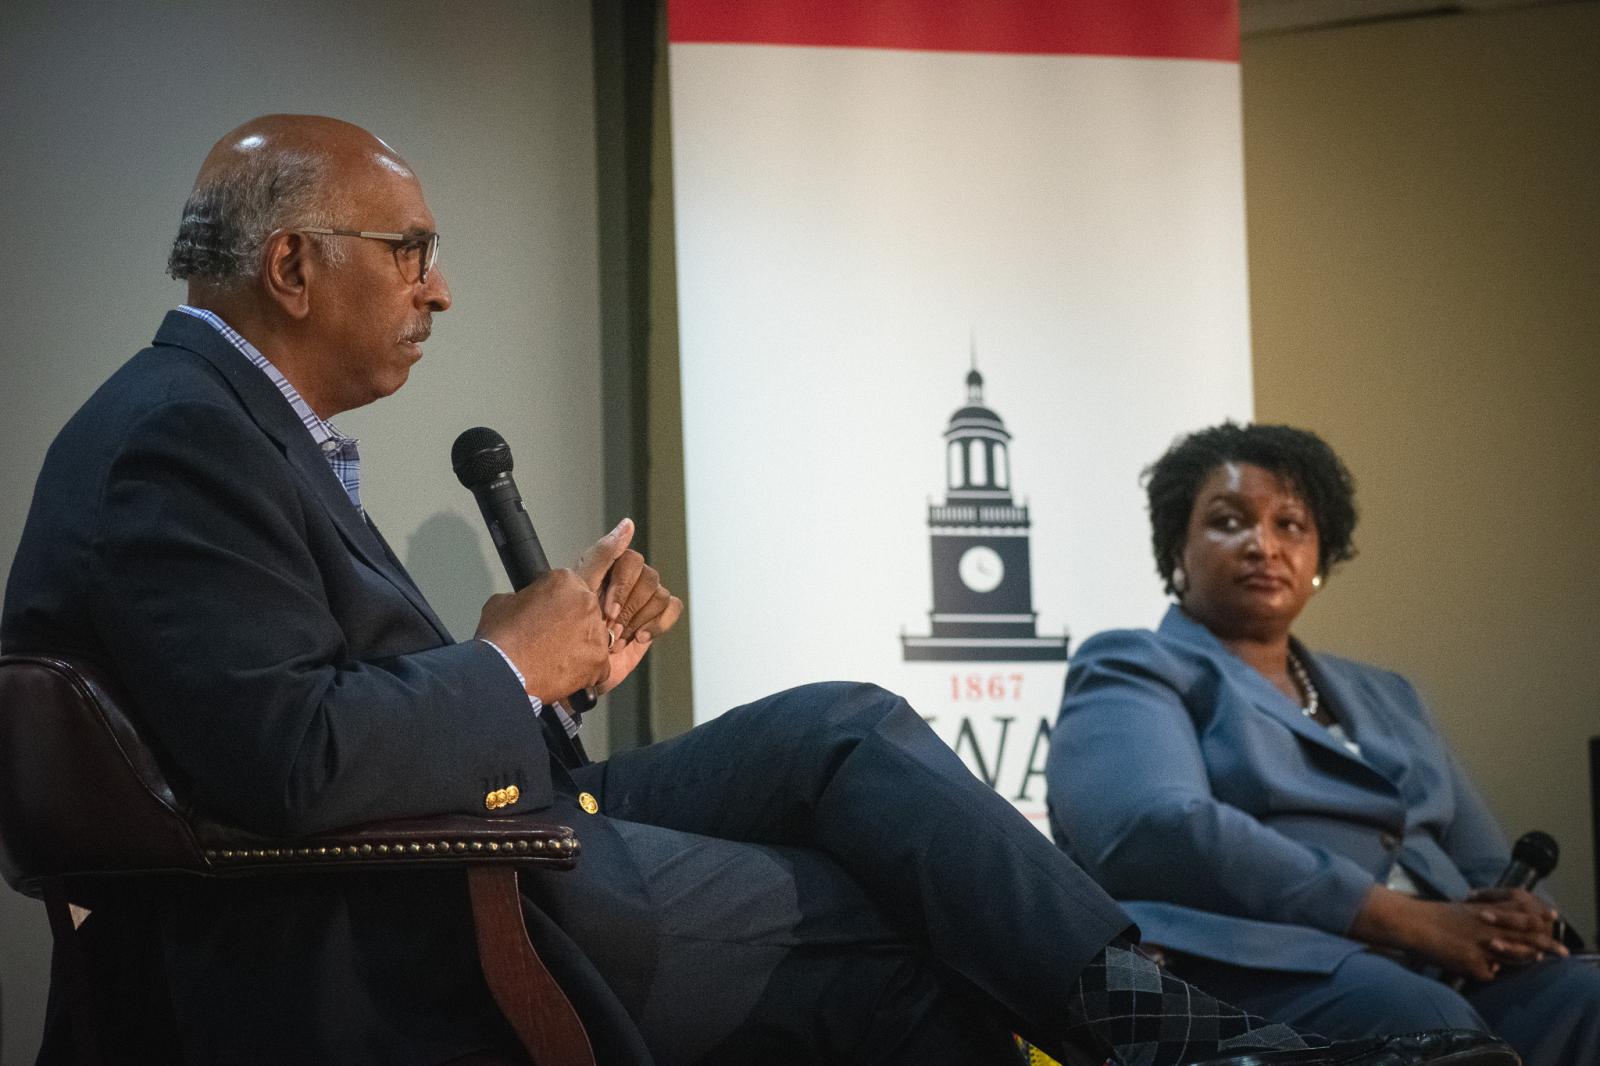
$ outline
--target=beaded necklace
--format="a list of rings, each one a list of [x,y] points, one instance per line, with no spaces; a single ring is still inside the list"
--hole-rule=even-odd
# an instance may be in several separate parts
[[[1320,704],[1320,696],[1312,682],[1308,672],[1295,653],[1291,649],[1288,654],[1288,666],[1293,677],[1304,696],[1306,702],[1301,708],[1302,714],[1308,718],[1315,718]]]

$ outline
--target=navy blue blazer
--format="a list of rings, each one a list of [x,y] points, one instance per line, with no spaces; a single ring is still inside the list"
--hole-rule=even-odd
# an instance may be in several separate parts
[[[1397,862],[1423,890],[1454,900],[1496,879],[1509,858],[1507,839],[1433,726],[1413,686],[1393,672],[1295,647],[1318,689],[1361,752],[1355,754],[1175,605],[1156,630],[1117,630],[1094,635],[1073,657],[1047,766],[1048,803],[1055,840],[1128,909],[1148,942],[1239,966],[1327,974],[1363,944],[1344,936],[1372,885],[1384,881]]]
[[[554,970],[590,977],[578,995],[580,1009],[610,1017],[594,1035],[602,1056],[631,1061],[645,1056],[608,990],[548,916],[610,898],[600,912],[650,918],[646,895],[608,824],[580,813],[568,776],[513,673],[494,649],[479,641],[455,643],[377,532],[355,507],[285,399],[265,376],[200,319],[172,311],[151,346],[131,359],[88,400],[50,447],[7,587],[0,641],[6,651],[39,650],[88,658],[118,677],[194,801],[217,816],[268,834],[292,835],[376,820],[454,812],[484,814],[486,793],[515,783],[522,797],[505,814],[547,808],[581,831],[585,855],[578,874],[536,874],[525,880],[546,911],[531,913],[535,935]],[[135,905],[110,902],[89,919],[132,1004],[169,1000],[194,1061],[335,1061],[439,1062],[506,1033],[478,974],[461,878],[456,873],[175,884]],[[614,935],[589,935],[584,952],[638,952],[623,920]],[[633,1050],[607,1049],[611,1033]]]

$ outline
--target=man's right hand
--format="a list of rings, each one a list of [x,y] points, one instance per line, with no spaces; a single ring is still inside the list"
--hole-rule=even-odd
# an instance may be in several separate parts
[[[475,637],[491,641],[507,655],[523,675],[528,693],[549,705],[587,687],[603,685],[609,673],[608,637],[595,589],[573,569],[550,570],[518,592],[495,594],[484,605]]]

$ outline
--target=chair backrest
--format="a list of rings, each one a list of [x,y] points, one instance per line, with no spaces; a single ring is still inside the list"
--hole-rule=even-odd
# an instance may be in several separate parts
[[[102,872],[196,872],[207,868],[189,819],[144,734],[126,712],[127,700],[107,676],[88,664],[50,655],[0,656],[0,873],[15,890],[41,898],[45,880],[91,878]]]

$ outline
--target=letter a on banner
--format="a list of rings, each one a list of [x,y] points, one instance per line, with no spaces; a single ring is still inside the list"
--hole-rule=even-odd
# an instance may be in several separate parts
[[[670,65],[695,706],[700,719],[777,689],[830,677],[872,681],[905,694],[970,767],[1044,828],[1042,769],[1074,634],[1153,622],[1163,607],[1149,552],[1139,473],[1178,433],[1251,412],[1236,0],[882,0],[862,4],[669,0]]]

